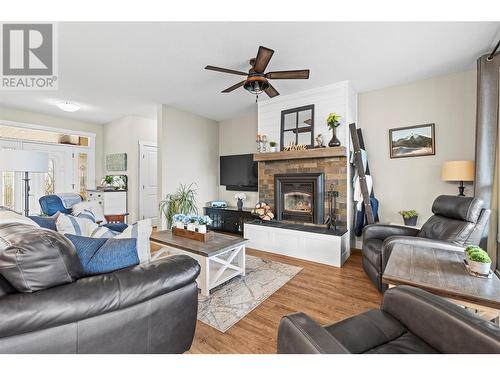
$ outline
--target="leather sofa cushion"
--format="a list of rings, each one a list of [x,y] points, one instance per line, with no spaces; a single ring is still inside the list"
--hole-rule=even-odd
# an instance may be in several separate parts
[[[82,278],[72,283],[30,294],[19,293],[5,296],[0,299],[0,337],[10,336],[67,324],[129,307],[181,288],[195,281],[200,271],[200,267],[197,261],[186,255],[174,255],[164,259],[111,273]]]
[[[83,271],[75,249],[71,242],[63,236],[53,231],[23,224],[2,224],[0,228],[0,273],[18,292],[32,292],[72,282],[84,275]]]
[[[394,340],[407,332],[406,328],[388,314],[378,309],[372,310],[366,312],[339,322],[325,328],[345,347],[352,353],[358,354],[366,352]],[[363,336],[363,340],[358,339]]]
[[[404,333],[404,334],[392,341],[382,345],[374,348],[366,352],[366,354],[438,354],[438,352],[418,337],[409,332]]]
[[[6,295],[14,293],[17,293],[17,291],[0,273],[0,298]]]
[[[378,239],[368,239],[363,242],[362,251],[365,258],[375,267],[380,268],[382,263],[381,256],[383,244],[383,241]]]
[[[476,224],[466,221],[452,219],[438,215],[434,215],[423,225],[418,235],[420,237],[437,240],[449,242],[459,245],[464,245],[474,230]]]
[[[453,196],[445,195],[441,195],[436,198],[433,203],[432,210],[434,214],[458,220],[465,221],[472,223],[476,223],[483,207],[483,202],[481,199],[470,197]]]

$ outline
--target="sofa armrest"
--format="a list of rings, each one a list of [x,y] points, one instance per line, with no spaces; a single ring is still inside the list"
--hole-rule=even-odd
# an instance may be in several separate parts
[[[400,286],[389,290],[385,293],[381,308],[400,322],[410,331],[440,352],[449,354],[466,353],[474,354],[479,353],[500,353],[500,328],[453,303],[420,289],[408,286]]]
[[[421,247],[424,252],[424,249],[436,249],[449,251],[464,252],[464,247],[449,242],[438,240],[429,239],[421,237],[394,236],[386,239],[383,244],[382,249],[382,271],[384,270],[387,264],[389,258],[395,246],[400,245],[407,245]]]
[[[392,225],[382,224],[372,224],[366,226],[363,231],[363,240],[375,239],[384,240],[389,237],[396,236],[416,236],[420,230],[412,227]]]
[[[336,354],[349,353],[349,351],[324,328],[317,323],[304,313],[295,313],[282,318],[279,325],[278,333],[277,348],[278,354]]]
[[[48,328],[74,322],[125,308],[173,291],[195,282],[200,271],[200,267],[197,261],[187,255],[178,255],[162,259],[158,261],[144,264],[110,273],[80,279],[72,283],[32,293],[18,293],[0,298],[0,338]]]

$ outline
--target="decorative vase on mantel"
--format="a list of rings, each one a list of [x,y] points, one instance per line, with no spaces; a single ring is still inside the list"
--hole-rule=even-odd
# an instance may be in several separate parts
[[[331,129],[333,130],[333,135],[331,140],[329,141],[328,146],[331,147],[337,147],[341,145],[341,143],[339,139],[337,138],[336,133],[337,126],[335,126]]]

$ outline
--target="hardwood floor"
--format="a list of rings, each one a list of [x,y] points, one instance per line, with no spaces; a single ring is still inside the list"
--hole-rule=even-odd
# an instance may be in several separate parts
[[[321,324],[328,324],[379,306],[382,296],[368,279],[361,266],[361,253],[355,250],[343,268],[338,268],[278,255],[247,249],[247,254],[285,263],[303,267],[301,272],[226,332],[222,333],[198,320],[194,341],[190,353],[200,354],[205,353],[275,353],[278,324],[282,316],[291,313],[301,311],[309,315]]]

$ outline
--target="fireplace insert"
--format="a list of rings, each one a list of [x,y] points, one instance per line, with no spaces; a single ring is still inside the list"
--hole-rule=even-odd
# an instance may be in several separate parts
[[[299,222],[306,222],[319,224],[323,222],[324,216],[324,173],[294,173],[292,174],[279,174],[274,176],[275,184],[275,200],[276,218],[279,220],[287,220]]]

